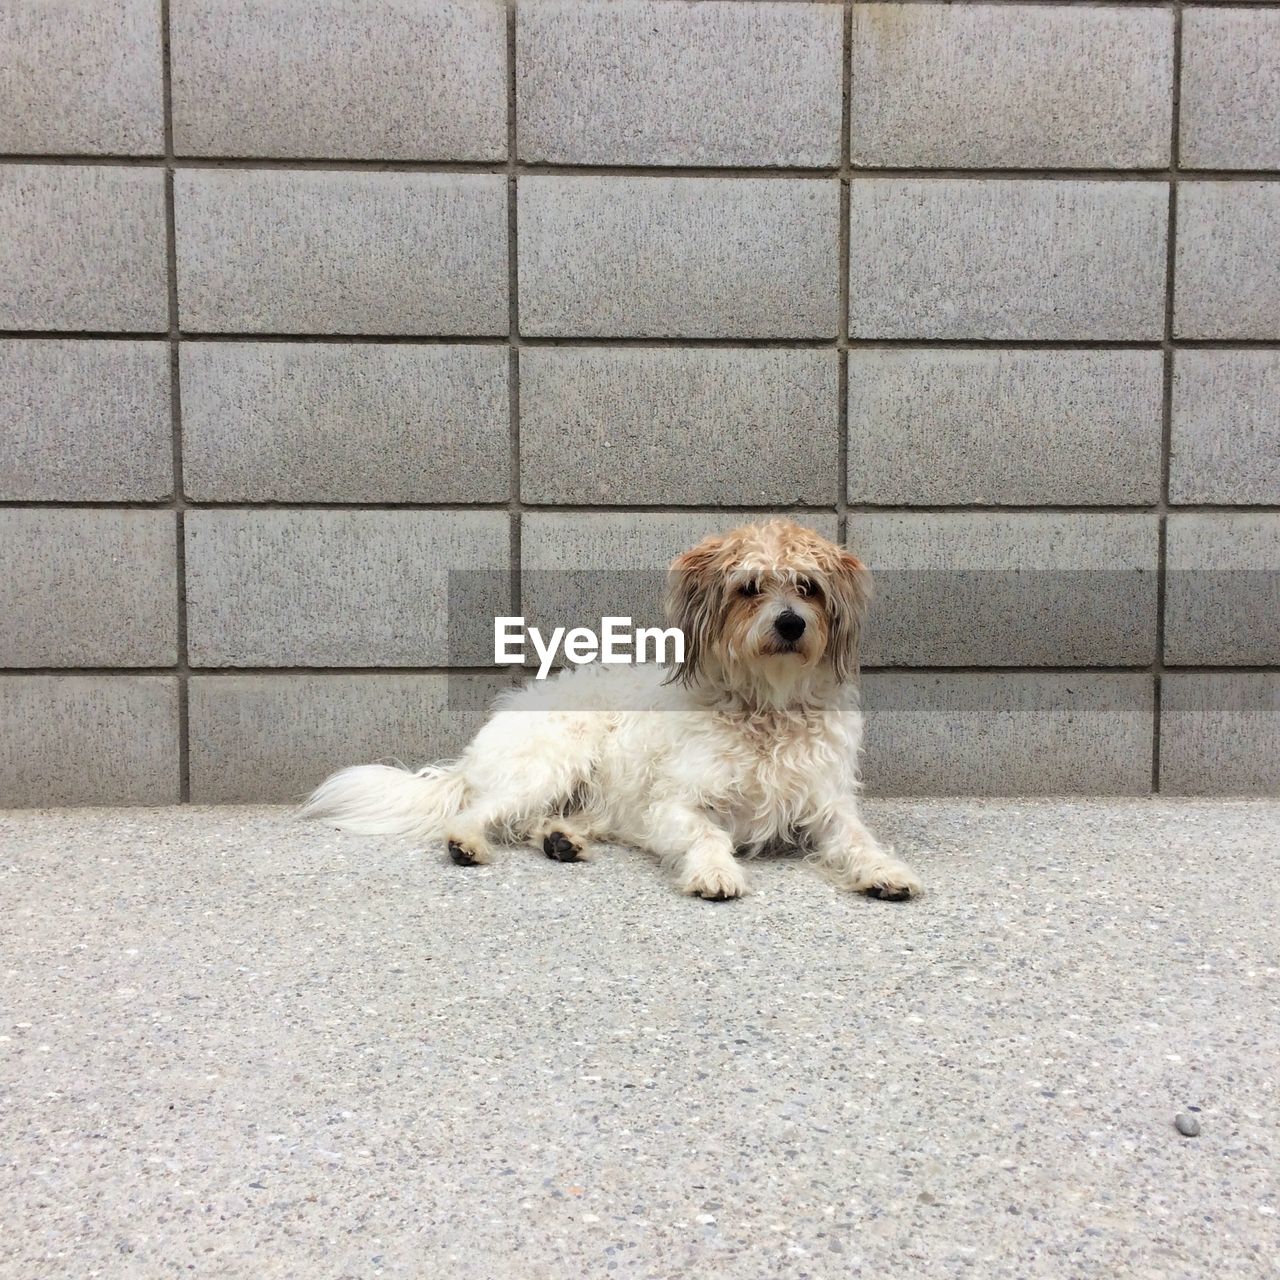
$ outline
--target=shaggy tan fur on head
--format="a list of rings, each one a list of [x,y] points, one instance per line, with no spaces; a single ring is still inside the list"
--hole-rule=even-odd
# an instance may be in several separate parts
[[[667,603],[669,619],[685,633],[685,663],[672,678],[690,684],[706,674],[712,666],[731,677],[736,668],[748,669],[755,677],[773,672],[780,680],[789,669],[826,667],[842,682],[856,677],[859,629],[870,595],[870,574],[855,555],[790,520],[780,518],[710,537],[676,558],[670,569]],[[776,630],[776,622],[785,613],[797,615],[805,624],[802,636],[788,643]]]

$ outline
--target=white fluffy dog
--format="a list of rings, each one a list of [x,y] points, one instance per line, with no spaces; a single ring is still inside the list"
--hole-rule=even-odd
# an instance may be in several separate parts
[[[674,870],[683,891],[716,901],[741,896],[749,887],[735,852],[750,855],[779,842],[799,846],[842,887],[884,899],[904,900],[921,890],[915,874],[881,846],[860,819],[858,763],[862,729],[856,689],[858,632],[869,591],[869,575],[858,558],[789,520],[774,520],[707,539],[675,560],[671,568],[667,612],[686,637],[685,663],[676,669],[586,665],[544,682],[534,682],[506,697],[457,762],[413,772],[377,765],[354,766],[330,778],[309,798],[303,814],[328,819],[350,831],[446,840],[453,862],[466,867],[490,861],[493,838],[532,843],[558,861],[579,861],[594,840],[647,848]]]

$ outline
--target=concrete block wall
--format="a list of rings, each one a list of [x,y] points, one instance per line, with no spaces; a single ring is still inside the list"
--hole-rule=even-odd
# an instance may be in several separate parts
[[[290,800],[336,765],[380,757],[419,761],[456,751],[502,678],[450,664],[444,584],[449,568],[489,569],[505,585],[501,612],[540,591],[541,571],[655,570],[696,537],[762,512],[787,511],[857,548],[880,575],[880,596],[866,637],[867,783],[875,793],[1278,793],[1280,779],[1280,4],[813,3],[782,0],[24,0],[0,7],[0,804]]]

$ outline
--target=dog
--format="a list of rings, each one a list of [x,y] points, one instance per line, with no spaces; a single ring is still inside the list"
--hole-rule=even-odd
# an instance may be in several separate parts
[[[870,574],[854,555],[790,520],[776,519],[707,538],[675,559],[668,574],[667,614],[685,637],[684,663],[668,667],[585,665],[507,694],[457,762],[412,772],[383,765],[349,767],[321,784],[302,811],[358,833],[406,835],[445,843],[454,864],[468,867],[491,861],[495,841],[530,843],[558,862],[586,860],[595,841],[629,844],[654,853],[685,893],[721,902],[749,892],[740,859],[782,844],[797,847],[840,887],[881,899],[903,901],[922,891],[916,874],[879,843],[858,815],[859,757],[863,727],[857,690],[859,630],[870,595]]]

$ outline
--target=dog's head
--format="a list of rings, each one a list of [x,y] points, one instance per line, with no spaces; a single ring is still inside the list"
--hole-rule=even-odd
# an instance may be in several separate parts
[[[709,676],[730,687],[759,687],[783,697],[809,683],[814,674],[826,670],[840,683],[856,677],[859,629],[870,595],[870,574],[854,555],[790,520],[777,519],[708,538],[677,558],[671,566],[667,602],[669,618],[685,635],[685,662],[671,678],[689,684]]]

